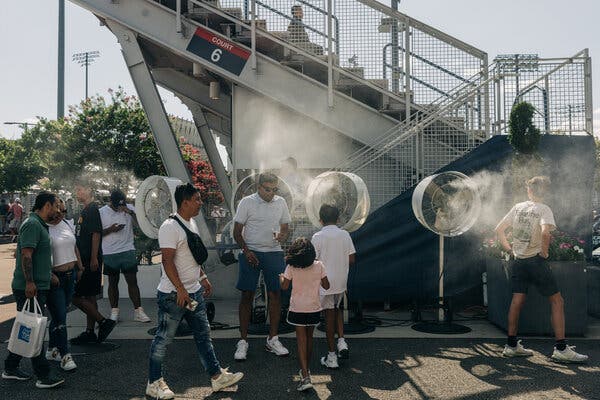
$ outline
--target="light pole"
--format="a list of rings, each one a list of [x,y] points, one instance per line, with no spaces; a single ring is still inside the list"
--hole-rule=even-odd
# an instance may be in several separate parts
[[[85,68],[85,99],[89,98],[88,97],[88,68],[96,59],[100,57],[100,51],[85,51],[87,52],[73,54],[72,61],[76,63]]]

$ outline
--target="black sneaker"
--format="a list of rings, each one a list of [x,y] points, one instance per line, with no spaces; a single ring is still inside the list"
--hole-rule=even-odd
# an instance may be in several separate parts
[[[115,326],[116,325],[116,321],[109,319],[105,319],[100,322],[99,325],[97,341],[98,343],[102,343],[109,335]]]
[[[12,380],[17,380],[22,381],[27,380],[31,378],[31,375],[28,374],[24,372],[18,368],[15,369],[5,370],[2,373],[2,377],[3,379]]]
[[[46,377],[48,378],[38,379],[36,382],[36,387],[42,389],[47,389],[56,387],[61,385],[66,381],[62,378],[52,377]]]
[[[70,343],[75,345],[92,343],[96,343],[97,339],[96,334],[92,331],[93,332],[88,331],[84,331],[78,336],[70,340]]]

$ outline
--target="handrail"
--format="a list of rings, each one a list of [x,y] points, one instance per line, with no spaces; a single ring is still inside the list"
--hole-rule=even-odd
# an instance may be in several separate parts
[[[336,50],[336,54],[339,54],[339,20],[335,15],[331,14],[331,17],[335,24],[335,34]],[[310,3],[305,0],[297,0],[298,2],[307,6],[324,15],[324,16],[328,16],[328,12]]]
[[[461,94],[439,109],[419,120],[406,123],[401,123],[387,131],[388,134],[383,136],[363,151],[359,151],[349,157],[346,161],[333,169],[343,169],[357,159],[363,155],[370,152],[374,147],[375,151],[370,161],[364,162],[358,167],[352,169],[355,171],[362,168],[373,160],[378,158],[384,154],[390,149],[408,139],[412,135],[414,131],[418,131],[426,127],[437,120],[444,117],[443,113],[449,110],[458,103],[462,102],[476,93],[483,87],[497,78],[491,77],[486,79],[465,93]],[[401,130],[405,130],[398,136],[392,137],[396,132]]]
[[[487,57],[487,53],[468,44],[443,32],[409,16],[396,10],[394,10],[383,4],[382,4],[375,0],[355,0],[369,7],[398,20],[404,21],[408,21],[410,25],[430,35],[456,47],[480,59]]]

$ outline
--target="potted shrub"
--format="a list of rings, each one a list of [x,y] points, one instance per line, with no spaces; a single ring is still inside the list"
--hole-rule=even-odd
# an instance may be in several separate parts
[[[549,251],[549,263],[552,270],[565,303],[565,324],[567,336],[582,336],[587,326],[587,288],[586,265],[583,247],[585,242],[564,232],[555,231],[552,235]],[[511,283],[511,262],[508,255],[501,247],[496,239],[485,239],[482,248],[486,255],[487,290],[488,294],[488,319],[506,332],[507,326],[507,316],[512,296]],[[520,335],[553,335],[550,317],[550,305],[546,297],[541,296],[533,284],[529,289],[526,303],[521,312],[518,331]]]

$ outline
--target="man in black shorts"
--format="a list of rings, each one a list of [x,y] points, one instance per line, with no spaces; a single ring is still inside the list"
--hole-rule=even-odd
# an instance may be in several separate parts
[[[527,182],[527,191],[529,200],[515,205],[501,221],[495,229],[499,240],[505,250],[513,254],[515,259],[512,266],[512,288],[513,296],[508,315],[508,340],[502,354],[506,357],[527,356],[533,355],[533,351],[523,347],[517,337],[517,331],[520,312],[525,302],[529,285],[534,284],[540,293],[548,298],[551,305],[552,326],[555,334],[556,342],[551,358],[558,362],[585,362],[589,357],[573,351],[573,346],[567,346],[565,335],[564,302],[555,279],[549,267],[547,262],[551,233],[556,227],[553,213],[547,205],[543,204],[544,196],[550,191],[550,178],[543,176],[532,177]],[[507,228],[512,228],[513,244],[509,243],[506,234]]]
[[[79,344],[105,341],[117,322],[105,318],[98,310],[96,297],[101,293],[102,259],[101,245],[102,233],[102,225],[98,207],[94,200],[91,187],[86,181],[78,181],[75,185],[75,193],[78,201],[84,205],[76,224],[76,238],[84,269],[79,274],[72,303],[85,313],[87,317],[87,329],[70,342],[74,344]],[[98,332],[97,337],[94,331],[95,323],[98,323]]]

